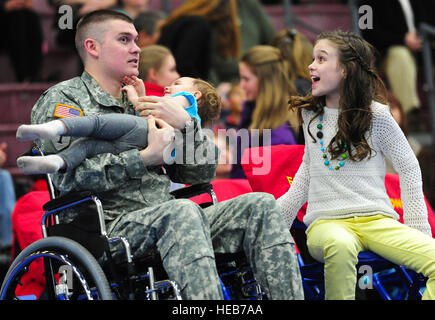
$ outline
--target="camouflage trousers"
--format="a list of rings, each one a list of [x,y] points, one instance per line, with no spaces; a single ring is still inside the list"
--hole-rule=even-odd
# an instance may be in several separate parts
[[[134,256],[144,255],[153,250],[158,250],[169,278],[179,284],[184,299],[222,299],[222,293],[213,253],[235,253],[244,251],[253,270],[256,279],[265,290],[269,299],[304,299],[299,268],[295,251],[294,243],[272,195],[261,193],[248,193],[204,209],[189,200],[181,199],[173,200],[148,208],[123,215],[110,230],[111,235],[124,236],[129,240]]]

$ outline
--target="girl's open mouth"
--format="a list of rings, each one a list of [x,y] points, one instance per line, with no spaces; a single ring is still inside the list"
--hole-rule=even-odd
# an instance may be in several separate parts
[[[320,80],[321,79],[317,76],[311,76],[312,82],[312,87],[316,86],[317,84]]]

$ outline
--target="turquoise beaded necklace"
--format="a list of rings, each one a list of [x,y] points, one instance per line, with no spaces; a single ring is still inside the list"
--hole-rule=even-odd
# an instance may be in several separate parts
[[[320,114],[319,119],[320,123],[317,125],[317,129],[319,129],[319,130],[316,135],[320,140],[319,141],[321,147],[320,149],[322,152],[322,157],[324,160],[324,165],[330,170],[338,170],[345,165],[345,161],[348,157],[346,153],[342,153],[341,155],[341,159],[335,167],[331,164],[332,159],[328,161],[327,149],[324,145],[323,136],[323,131],[322,133],[323,126],[322,122],[323,120],[323,116],[321,115]],[[347,150],[347,145],[345,144],[343,149]]]

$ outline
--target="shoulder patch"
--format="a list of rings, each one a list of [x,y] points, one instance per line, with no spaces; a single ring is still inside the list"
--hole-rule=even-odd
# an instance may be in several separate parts
[[[81,117],[83,113],[83,111],[77,108],[63,104],[59,104],[56,104],[55,110],[53,116],[61,118],[77,117]]]

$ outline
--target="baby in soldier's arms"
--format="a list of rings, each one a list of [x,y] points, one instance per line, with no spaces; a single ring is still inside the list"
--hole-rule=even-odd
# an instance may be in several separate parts
[[[16,138],[21,141],[26,141],[40,139],[50,139],[60,136],[83,137],[74,141],[69,147],[56,154],[44,156],[22,156],[17,159],[17,166],[26,174],[54,173],[60,170],[70,171],[76,168],[80,163],[86,159],[102,153],[111,153],[116,154],[134,148],[141,150],[147,147],[148,129],[148,121],[146,117],[136,116],[128,114],[105,114],[103,115],[92,115],[80,117],[72,117],[55,120],[46,123],[33,125],[22,125],[17,129]],[[165,88],[165,97],[178,100],[192,118],[196,118],[199,126],[204,122],[215,120],[219,117],[221,105],[220,96],[212,85],[205,81],[188,77],[181,77]],[[123,88],[132,104],[136,107],[139,103],[138,98],[145,95],[145,90],[142,80],[134,76],[124,78],[125,85]],[[144,110],[145,114],[149,115],[151,111]],[[173,150],[172,157],[176,156]]]

